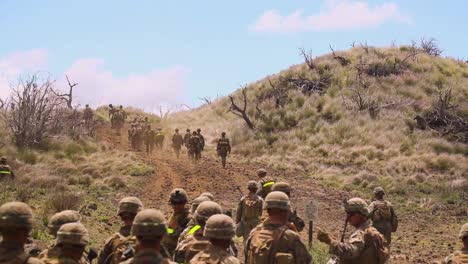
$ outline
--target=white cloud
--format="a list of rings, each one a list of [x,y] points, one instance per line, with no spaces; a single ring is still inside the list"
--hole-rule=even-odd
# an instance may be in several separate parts
[[[20,52],[15,52],[3,58],[0,58],[0,97],[4,97],[9,95],[10,89],[11,84],[15,83],[20,75],[23,74],[36,71],[46,66],[47,52],[42,49],[32,49],[32,50]]]
[[[131,74],[125,78],[117,78],[111,71],[103,69],[105,65],[104,60],[100,59],[91,58],[89,59],[80,59],[74,62],[66,72],[72,82],[77,82],[80,84],[73,89],[79,103],[84,104],[88,103],[94,106],[111,103],[117,105],[134,106],[142,108],[146,110],[153,111],[157,105],[169,105],[179,103],[183,101],[184,87],[184,81],[186,73],[185,67],[178,65],[163,69],[153,70],[144,74]],[[67,87],[62,80],[62,87]]]
[[[299,9],[287,15],[282,15],[276,10],[269,10],[262,14],[258,20],[252,25],[250,29],[257,32],[265,32],[280,33],[297,32],[310,30],[321,31],[330,31],[356,29],[375,27],[389,21],[393,21],[403,23],[408,23],[409,19],[401,13],[400,9],[396,3],[384,3],[378,6],[370,7],[367,2],[359,1],[332,1],[328,0],[326,6],[319,13],[310,15],[305,15],[303,9]]]

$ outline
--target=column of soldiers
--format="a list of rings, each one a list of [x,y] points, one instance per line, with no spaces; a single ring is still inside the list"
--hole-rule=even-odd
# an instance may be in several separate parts
[[[152,129],[151,124],[148,117],[142,118],[135,117],[131,123],[130,128],[128,131],[128,139],[130,143],[132,150],[137,151],[141,151],[143,147],[145,151],[148,155],[152,154],[155,148],[159,149],[163,148],[164,135],[161,128],[157,128],[156,130]]]
[[[116,129],[118,134],[120,134],[121,129],[124,125],[125,121],[127,118],[127,114],[122,105],[120,105],[118,109],[114,108],[115,107],[111,104],[108,105],[109,109],[108,111],[110,122],[111,120],[111,128]]]

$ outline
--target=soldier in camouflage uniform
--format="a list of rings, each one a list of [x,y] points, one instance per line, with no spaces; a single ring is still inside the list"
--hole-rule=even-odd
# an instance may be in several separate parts
[[[15,175],[8,164],[7,160],[5,157],[1,157],[0,160],[0,180],[6,179],[13,180],[15,177]]]
[[[260,188],[257,194],[264,199],[270,191],[276,180],[269,176],[267,176],[267,172],[266,170],[262,168],[257,171],[257,175],[260,179],[258,185],[259,183]]]
[[[146,153],[149,155],[150,154],[152,154],[154,147],[155,143],[156,133],[151,127],[146,127],[148,128],[144,129],[144,141],[146,149]]]
[[[185,236],[180,238],[176,249],[174,255],[174,260],[179,263],[188,263],[193,256],[202,250],[206,248],[209,243],[208,239],[203,236],[203,232],[206,222],[210,216],[222,213],[222,209],[220,205],[214,202],[210,201],[205,201],[200,204],[195,212],[193,217],[195,221],[195,225],[188,230],[187,229],[183,232]]]
[[[189,156],[192,160],[196,161],[200,159],[201,155],[200,154],[201,148],[200,150],[201,142],[200,144],[200,139],[196,131],[193,131],[192,135],[189,140]]]
[[[134,197],[127,197],[122,199],[119,203],[119,208],[117,214],[121,219],[124,225],[120,228],[119,232],[116,233],[106,240],[105,244],[103,248],[99,254],[98,260],[98,264],[114,264],[122,262],[122,256],[123,252],[134,244],[135,240],[131,237],[130,232],[135,217],[143,208],[143,204],[138,198]]]
[[[24,250],[24,246],[28,239],[33,223],[32,209],[27,204],[19,202],[9,202],[0,206],[0,233],[2,237],[2,241],[0,243],[0,263],[5,264],[43,264],[43,262],[35,258],[29,256]]]
[[[179,132],[179,128],[178,130],[176,127],[175,132],[172,137],[172,146],[176,155],[178,159],[179,157],[182,145],[184,144],[184,140],[182,136]]]
[[[186,132],[183,138],[184,146],[185,146],[187,150],[187,154],[190,159],[190,153],[189,142],[192,135],[190,131],[187,127]]]
[[[47,264],[62,264],[69,263],[80,264],[83,258],[84,253],[85,249],[89,242],[89,235],[87,229],[80,223],[66,223],[60,227],[57,233],[56,243],[56,247],[60,248],[60,254],[57,256],[50,256],[48,255],[41,258],[42,261]],[[85,262],[85,264],[89,264],[89,262]]]
[[[345,211],[347,215],[347,222],[356,228],[347,242],[341,242],[330,237],[329,234],[321,230],[318,230],[317,235],[317,239],[322,242],[329,245],[329,253],[337,257],[338,259],[338,263],[355,263],[376,264],[385,263],[389,257],[389,252],[384,238],[376,229],[372,227],[367,217],[368,217],[367,203],[361,198],[350,198],[345,205]]]
[[[195,255],[190,261],[191,264],[203,264],[207,263],[228,264],[240,264],[241,262],[235,257],[229,254],[228,251],[235,233],[233,220],[229,216],[221,214],[215,214],[207,220],[202,236],[209,240],[210,244],[204,249]]]
[[[244,240],[244,244],[246,243],[251,230],[259,224],[263,209],[263,199],[256,194],[258,187],[257,183],[254,181],[249,181],[247,188],[249,193],[241,198],[237,208],[236,215],[236,236],[242,236]]]
[[[221,137],[222,138],[218,139],[217,146],[217,153],[221,158],[223,168],[227,167],[226,166],[227,157],[231,152],[231,146],[228,138],[226,138],[226,133],[224,132],[221,133]]]
[[[168,219],[168,235],[164,237],[163,242],[162,242],[169,252],[170,255],[172,255],[177,246],[177,243],[181,234],[184,230],[191,219],[191,215],[187,206],[188,200],[188,196],[185,190],[180,188],[176,188],[170,192],[169,202],[172,207],[173,211]]]
[[[48,226],[48,233],[56,238],[57,237],[57,233],[61,226],[68,223],[78,223],[81,219],[81,215],[77,211],[71,210],[66,210],[55,214],[49,219]],[[50,246],[39,254],[39,258],[42,259],[46,258],[49,259],[58,259],[61,254],[62,254],[61,249],[57,244],[55,240]],[[84,264],[91,263],[92,260],[97,257],[97,253],[93,248],[88,252],[85,251],[82,257],[78,262],[80,264]]]
[[[114,115],[116,111],[116,110],[111,103],[110,105],[109,103],[109,108],[108,112],[109,118],[111,122],[111,128],[115,128],[115,122]]]
[[[192,201],[191,206],[190,212],[192,215],[193,216],[200,203],[207,201],[211,201],[209,197],[200,195],[200,196],[196,198]]]
[[[85,127],[89,129],[91,126],[93,119],[93,112],[91,108],[90,108],[88,104],[87,105],[86,103],[85,108],[83,111],[83,116]]]
[[[374,196],[375,200],[370,204],[368,209],[369,213],[369,217],[372,221],[372,226],[378,230],[382,234],[386,240],[389,246],[391,242],[391,233],[396,231],[398,223],[398,219],[390,202],[385,200],[384,201],[385,190],[381,187],[376,187],[374,190]]]
[[[444,259],[441,263],[444,264],[467,264],[468,262],[468,223],[465,223],[461,228],[459,235],[459,237],[463,244],[463,248],[460,250],[455,252]]]
[[[167,254],[167,253],[161,251],[165,249],[160,243],[167,234],[167,225],[165,217],[159,210],[153,209],[145,209],[137,214],[133,223],[131,232],[136,239],[135,256],[121,263],[126,264],[148,263],[161,264],[170,264],[175,263],[163,256]]]
[[[291,211],[288,218],[288,222],[290,223],[291,229],[295,231],[300,232],[304,229],[305,225],[305,224],[304,220],[297,215],[297,211],[296,210],[295,211],[293,206],[291,206]],[[289,197],[291,197],[291,189],[290,185],[286,182],[278,182],[273,185],[272,190],[273,191],[280,191],[284,193]]]
[[[288,216],[291,209],[289,199],[287,195],[281,192],[273,191],[268,194],[266,198],[264,207],[268,210],[269,217],[262,223],[253,229],[249,236],[245,250],[245,264],[252,264],[283,263],[308,264],[311,262],[312,258],[306,247],[302,242],[298,233],[293,231],[288,228],[287,223]]]
[[[155,140],[155,144],[158,149],[162,150],[163,148],[165,136],[161,128],[158,128],[156,132]]]

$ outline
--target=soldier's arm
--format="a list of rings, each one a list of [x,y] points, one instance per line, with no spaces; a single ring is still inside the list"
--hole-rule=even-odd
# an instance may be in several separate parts
[[[105,244],[103,248],[99,253],[97,261],[98,264],[106,264],[110,263],[110,259],[109,257],[112,253],[112,239],[108,239]]]
[[[363,236],[363,234],[353,234],[348,242],[340,242],[336,240],[332,240],[331,245],[330,243],[329,253],[330,253],[337,256],[342,259],[350,259],[358,257],[361,253],[365,246],[365,242]]]
[[[230,154],[231,150],[231,145],[229,139],[227,140],[228,144],[228,151]]]
[[[240,222],[242,217],[243,201],[244,197],[243,196],[238,204],[237,210],[236,213],[236,223],[239,223]]]
[[[289,244],[290,248],[291,246],[291,251],[293,254],[295,261],[296,264],[307,264],[311,263],[312,259],[312,257],[309,252],[305,245],[302,242],[299,235],[295,232],[290,230],[286,230],[284,236],[286,236],[292,243]]]

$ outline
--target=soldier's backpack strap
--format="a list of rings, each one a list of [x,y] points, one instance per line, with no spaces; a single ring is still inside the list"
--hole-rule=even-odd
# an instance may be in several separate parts
[[[275,263],[275,257],[277,253],[279,245],[279,241],[283,235],[286,230],[289,229],[285,226],[283,226],[281,227],[273,233],[273,239],[270,251],[268,257],[268,263]]]

